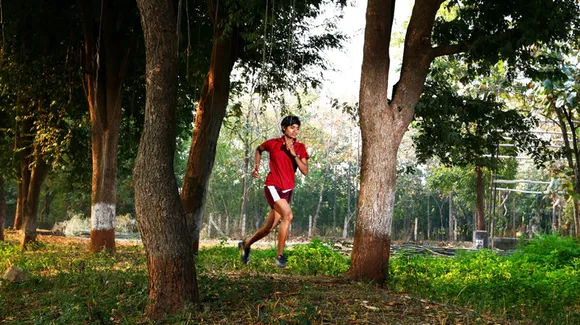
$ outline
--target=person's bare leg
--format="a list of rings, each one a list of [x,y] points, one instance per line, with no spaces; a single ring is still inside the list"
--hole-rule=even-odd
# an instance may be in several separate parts
[[[274,203],[274,208],[279,215],[281,216],[281,220],[280,225],[278,229],[278,247],[277,256],[282,255],[284,250],[284,246],[289,232],[289,228],[292,221],[293,217],[292,211],[288,203],[284,198],[279,200]]]
[[[245,241],[244,249],[250,247],[252,244],[268,235],[278,222],[281,216],[273,209],[271,209],[266,220],[266,221],[262,227],[256,231],[256,232],[250,239]]]

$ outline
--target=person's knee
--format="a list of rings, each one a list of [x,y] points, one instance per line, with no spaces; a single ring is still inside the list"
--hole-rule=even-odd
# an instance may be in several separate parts
[[[284,220],[289,223],[291,223],[293,219],[293,215],[291,212],[283,216],[283,220]]]

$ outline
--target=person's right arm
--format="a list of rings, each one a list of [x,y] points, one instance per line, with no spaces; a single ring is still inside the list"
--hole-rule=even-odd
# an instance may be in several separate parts
[[[259,178],[259,171],[261,159],[261,155],[262,153],[265,149],[263,145],[263,144],[256,148],[255,155],[255,167],[252,173],[252,176],[255,178]]]

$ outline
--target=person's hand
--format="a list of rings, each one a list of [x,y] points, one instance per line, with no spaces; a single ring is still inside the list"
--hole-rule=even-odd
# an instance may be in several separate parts
[[[290,153],[293,156],[297,155],[296,154],[294,148],[294,141],[292,139],[286,138],[285,141],[286,148]]]
[[[255,168],[252,173],[252,176],[257,179],[258,177],[259,179],[259,173],[258,168]]]

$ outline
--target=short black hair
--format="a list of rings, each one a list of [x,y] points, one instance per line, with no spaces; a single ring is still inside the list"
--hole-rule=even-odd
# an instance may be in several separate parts
[[[299,126],[301,125],[299,118],[296,116],[285,116],[281,122],[281,124],[282,128],[290,126],[296,124]]]

